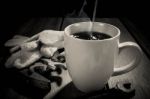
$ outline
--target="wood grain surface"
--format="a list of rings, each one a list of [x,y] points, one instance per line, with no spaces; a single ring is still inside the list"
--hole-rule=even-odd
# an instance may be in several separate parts
[[[110,88],[114,87],[115,86],[117,82],[124,80],[128,80],[132,81],[133,85],[135,88],[135,97],[134,95],[133,99],[149,99],[150,97],[149,93],[150,91],[150,65],[150,61],[144,53],[143,54],[142,59],[141,61],[135,69],[125,74],[118,76],[111,77],[108,82]],[[77,22],[90,21],[88,18],[65,18],[64,20],[61,18],[43,18],[35,19],[33,18],[23,26],[19,29],[17,34],[23,34],[21,35],[31,36],[46,29],[60,30],[64,30],[65,27],[70,24]],[[71,80],[67,71],[63,71],[63,72],[61,75],[62,79],[63,77],[63,82],[61,86],[59,87],[57,87],[54,83],[52,87],[52,89],[42,98],[47,99],[49,99],[54,96],[56,95],[57,97],[57,93],[61,92],[62,93],[60,96],[65,99],[74,98],[83,94],[78,91],[74,91],[75,88],[72,83],[71,83],[70,84]],[[134,38],[131,36],[130,31],[127,31],[127,30],[124,26],[119,19],[115,18],[97,18],[96,21],[99,22],[104,22],[109,23],[116,26],[121,30],[120,43],[124,42],[129,41],[135,42]],[[137,52],[131,49],[127,49],[127,50],[120,54],[119,58],[118,56],[118,61],[116,65],[116,67],[119,67],[124,65],[131,61],[132,59],[136,57]],[[9,89],[10,90],[4,91],[11,95],[8,96],[8,99],[12,99],[9,97],[17,97],[13,99],[32,99],[34,98],[24,96],[13,90],[14,89],[9,88]],[[70,86],[71,84],[73,85],[71,86]]]

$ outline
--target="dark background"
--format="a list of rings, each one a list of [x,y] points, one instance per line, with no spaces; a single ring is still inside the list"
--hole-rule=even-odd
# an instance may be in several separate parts
[[[17,31],[24,23],[29,21],[31,18],[46,17],[65,17],[74,11],[76,12],[70,17],[88,17],[92,18],[93,11],[94,5],[95,0],[86,0],[86,5],[84,8],[84,12],[88,15],[86,16],[79,16],[78,14],[83,4],[84,0],[58,0],[42,1],[40,0],[35,2],[23,1],[16,1],[18,2],[11,1],[1,2],[0,5],[0,45],[2,46],[6,40],[7,40],[17,33]],[[123,22],[125,22],[130,21],[134,26],[136,30],[137,31],[135,35],[139,35],[142,36],[143,40],[142,41],[146,40],[146,43],[150,37],[149,28],[149,15],[148,17],[149,9],[149,5],[148,1],[144,0],[117,0],[98,0],[98,4],[96,17],[100,18],[109,17],[116,17],[120,19],[123,19],[127,20]]]

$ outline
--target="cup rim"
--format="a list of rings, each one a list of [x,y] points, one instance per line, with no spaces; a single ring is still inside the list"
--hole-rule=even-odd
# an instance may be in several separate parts
[[[102,22],[93,22],[91,23],[102,24],[107,25],[111,26],[111,27],[116,29],[117,30],[117,34],[114,36],[110,38],[99,40],[86,40],[77,38],[70,36],[70,33],[69,35],[67,31],[71,26],[83,23],[87,23],[92,22],[90,21],[88,22],[79,22],[68,25],[64,30],[64,35],[73,39],[81,41],[87,41],[91,42],[96,41],[107,41],[112,40],[120,36],[120,29],[117,27],[111,24]]]

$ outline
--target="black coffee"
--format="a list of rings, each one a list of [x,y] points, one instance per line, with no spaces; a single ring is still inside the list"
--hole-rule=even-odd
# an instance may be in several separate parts
[[[80,32],[73,34],[73,37],[86,40],[101,40],[111,38],[111,36],[100,32]]]

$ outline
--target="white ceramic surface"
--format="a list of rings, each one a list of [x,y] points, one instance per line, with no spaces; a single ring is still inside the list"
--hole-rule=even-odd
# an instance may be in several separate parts
[[[66,55],[66,62],[69,73],[74,83],[77,88],[84,92],[89,92],[98,90],[103,88],[104,86],[112,75],[117,75],[125,73],[135,68],[138,65],[136,65],[139,61],[142,53],[140,48],[136,43],[132,42],[127,42],[119,44],[120,30],[116,27],[112,25],[105,23],[98,22],[94,22],[93,25],[92,31],[105,33],[111,36],[111,38],[102,40],[86,40],[75,38],[69,35],[79,32],[84,31],[89,31],[89,27],[91,26],[91,22],[81,22],[79,23],[75,23],[70,25],[65,28],[64,35],[64,44]],[[128,47],[131,47],[136,49],[134,50],[138,50],[137,57],[127,65],[122,67],[116,68],[114,68],[115,64],[116,64],[118,55],[119,55],[119,51],[123,50]]]

